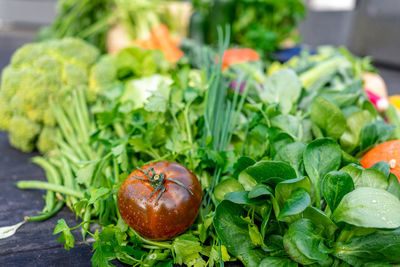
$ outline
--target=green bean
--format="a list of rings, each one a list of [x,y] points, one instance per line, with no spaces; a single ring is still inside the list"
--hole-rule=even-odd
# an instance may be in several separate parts
[[[85,123],[88,127],[88,131],[90,131],[90,120],[87,103],[86,101],[85,94],[84,90],[78,90],[78,94],[77,94],[79,102],[81,113],[82,111],[82,116],[85,122]]]
[[[16,183],[16,186],[21,189],[37,189],[48,190],[59,193],[64,194],[68,196],[72,196],[78,198],[84,198],[84,194],[83,193],[65,186],[53,184],[51,183],[39,181],[32,181],[26,180],[28,181],[20,181]]]
[[[38,216],[28,217],[27,220],[30,221],[43,221],[48,219],[52,217],[61,210],[65,203],[63,201],[59,201],[51,211],[42,214],[36,215]]]
[[[75,181],[74,181],[70,166],[67,160],[63,157],[61,159],[62,167],[62,171],[64,178],[64,185],[69,188],[72,189],[76,189],[75,185]],[[72,205],[71,204],[72,208],[77,201],[77,200],[75,197],[71,196],[69,196],[70,201]]]
[[[87,206],[83,216],[83,221],[84,223],[82,225],[81,232],[83,240],[85,241],[85,238],[89,228],[90,224],[89,222],[91,218],[91,210],[90,206]]]
[[[51,165],[49,162],[42,157],[33,157],[31,161],[44,169],[46,173],[46,177],[49,183],[61,184],[57,180],[57,174],[53,174],[56,173],[55,169]],[[51,191],[47,191],[45,199],[45,206],[43,210],[43,212],[50,212],[54,207],[56,203],[55,193]]]
[[[87,122],[86,124],[85,119],[82,114],[83,111],[82,110],[81,104],[79,100],[78,95],[76,91],[73,91],[72,93],[74,104],[74,109],[76,117],[80,127],[79,128],[81,132],[81,137],[84,142],[87,143],[89,142],[89,137],[88,133],[89,131],[87,127]]]
[[[78,156],[84,159],[86,158],[85,154],[83,152],[80,148],[79,142],[76,138],[76,133],[73,128],[71,122],[66,115],[66,114],[61,106],[57,104],[53,104],[52,109],[55,114],[55,116],[57,120],[58,125],[60,126],[61,132],[63,136],[67,141],[70,145],[72,145]]]
[[[61,178],[58,172],[54,166],[49,161],[42,157],[33,157],[31,161],[44,169],[48,177],[49,182],[52,182],[56,184],[61,184]]]

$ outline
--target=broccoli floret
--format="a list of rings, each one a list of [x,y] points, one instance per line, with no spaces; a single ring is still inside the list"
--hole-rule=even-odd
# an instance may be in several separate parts
[[[39,151],[50,151],[56,147],[56,142],[54,137],[56,136],[56,129],[55,127],[45,126],[41,131],[39,137],[38,141],[37,141],[36,145]]]
[[[10,144],[24,151],[32,151],[35,147],[35,143],[40,152],[45,153],[54,147],[54,135],[52,135],[53,127],[57,124],[50,106],[51,102],[62,103],[67,99],[71,90],[79,89],[84,90],[89,94],[89,72],[91,67],[96,61],[100,54],[97,48],[79,39],[68,38],[60,40],[54,40],[38,43],[27,44],[16,51],[12,57],[10,65],[5,68],[2,74],[0,96],[0,129],[9,131]]]
[[[19,116],[13,116],[10,121],[9,132],[9,140],[11,145],[25,152],[28,152],[33,150],[35,146],[35,142],[37,137],[41,130],[41,125],[25,117]]]

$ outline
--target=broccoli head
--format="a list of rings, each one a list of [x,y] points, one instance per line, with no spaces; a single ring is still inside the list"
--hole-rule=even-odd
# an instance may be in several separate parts
[[[55,146],[54,134],[56,122],[50,106],[51,102],[63,103],[68,97],[70,92],[77,89],[84,90],[89,94],[89,80],[90,68],[96,61],[100,54],[97,48],[82,40],[73,38],[67,38],[60,40],[54,40],[38,43],[27,44],[16,51],[12,57],[9,65],[3,70],[1,82],[0,99],[0,129],[9,131],[10,144],[25,152],[32,151],[36,146],[42,154],[49,151]]]

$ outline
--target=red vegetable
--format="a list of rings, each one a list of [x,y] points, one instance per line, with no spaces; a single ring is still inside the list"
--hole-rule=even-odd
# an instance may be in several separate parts
[[[148,164],[135,170],[131,174],[122,185],[119,192],[118,203],[120,213],[125,222],[141,235],[149,239],[156,240],[164,240],[169,239],[183,232],[193,223],[197,216],[202,199],[202,193],[200,183],[194,174],[183,166],[174,162],[162,161]]]

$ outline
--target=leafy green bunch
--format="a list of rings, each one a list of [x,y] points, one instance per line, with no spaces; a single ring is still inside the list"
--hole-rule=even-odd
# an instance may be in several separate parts
[[[283,47],[285,41],[292,45],[300,40],[296,28],[297,24],[305,17],[306,10],[303,2],[298,0],[243,0],[239,1],[231,0],[198,0],[193,2],[195,11],[191,18],[190,33],[190,37],[202,43],[214,44],[218,41],[217,26],[232,25],[232,36],[231,43],[254,49],[267,59],[272,57],[272,53]]]
[[[110,266],[112,260],[117,259],[126,264],[144,266],[170,266],[174,263],[192,266],[223,266],[224,262],[240,260],[245,266],[301,265],[346,266],[360,266],[368,262],[383,264],[399,262],[397,233],[400,222],[399,183],[386,163],[379,163],[367,170],[360,166],[358,158],[376,144],[395,137],[394,126],[386,124],[366,98],[361,85],[359,70],[365,67],[361,60],[351,57],[344,51],[335,49],[319,53],[316,58],[305,54],[289,67],[282,68],[267,76],[252,66],[244,65],[223,73],[212,52],[203,54],[204,67],[198,71],[185,65],[164,69],[156,62],[154,72],[140,74],[141,69],[135,59],[136,50],[127,49],[119,60],[112,59],[112,64],[120,66],[127,62],[124,68],[116,67],[117,82],[101,93],[94,106],[89,109],[81,105],[85,96],[77,94],[71,106],[75,112],[69,113],[61,107],[55,107],[55,114],[61,129],[59,144],[61,155],[44,158],[51,166],[62,166],[61,180],[52,179],[53,172],[45,168],[49,182],[24,181],[17,183],[20,188],[40,188],[48,190],[45,202],[54,204],[42,214],[53,214],[60,202],[65,202],[83,223],[71,228],[60,219],[54,232],[67,249],[74,246],[73,230],[81,227],[83,236],[89,235],[94,238],[92,264],[96,266]],[[200,180],[205,196],[196,222],[183,234],[164,242],[147,240],[126,225],[120,216],[117,207],[117,194],[121,184],[136,167],[157,160],[177,161],[192,170]],[[220,43],[220,55],[228,44],[226,40]],[[76,146],[74,140],[83,140],[82,145]],[[89,129],[90,135],[83,135],[83,129]],[[238,82],[229,89],[232,79]],[[79,123],[79,117],[86,118],[83,124]]]

